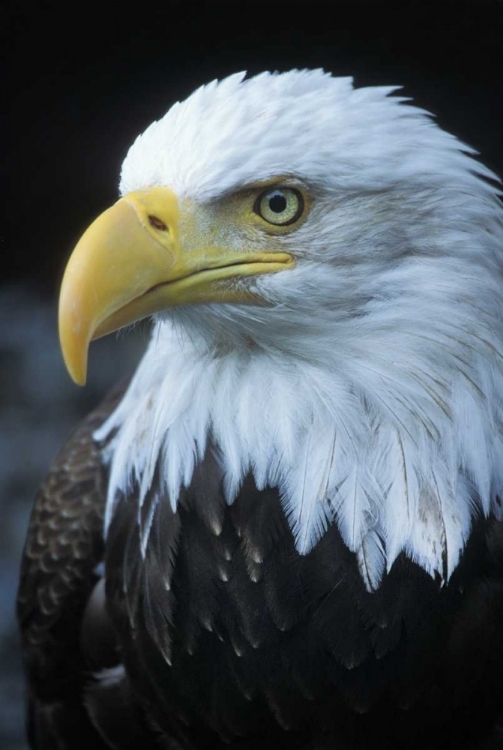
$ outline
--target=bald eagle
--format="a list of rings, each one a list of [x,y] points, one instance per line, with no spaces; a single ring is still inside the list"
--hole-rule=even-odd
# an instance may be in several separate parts
[[[179,750],[250,748],[503,748],[503,521],[503,214],[495,175],[474,158],[475,151],[438,127],[427,114],[394,93],[396,87],[354,88],[351,79],[297,70],[245,79],[242,73],[202,87],[136,138],[122,166],[119,201],[95,220],[76,245],[63,278],[59,314],[61,348],[71,377],[84,385],[90,341],[151,315],[153,322],[150,344],[132,380],[114,392],[73,434],[54,463],[37,496],[24,553],[18,607],[28,685],[28,728],[32,748],[167,748]]]

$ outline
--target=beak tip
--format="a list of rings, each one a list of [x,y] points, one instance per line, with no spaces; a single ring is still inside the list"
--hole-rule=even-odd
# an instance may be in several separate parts
[[[74,383],[78,386],[82,387],[86,385],[86,383],[87,379],[85,374],[78,376],[74,374],[70,374],[71,377]]]
[[[73,382],[78,386],[85,386],[87,379],[87,369],[85,364],[83,362],[82,366],[78,366],[74,363],[70,364],[69,362],[65,361],[65,365],[68,373]]]
[[[81,324],[75,322],[74,315],[69,316],[66,308],[62,301],[62,295],[60,299],[59,322],[59,336],[60,348],[65,367],[70,377],[77,386],[84,386],[86,383],[89,344],[92,333],[81,326]]]
[[[87,376],[87,346],[75,347],[65,346],[62,340],[60,341],[64,364],[69,375],[73,382],[79,386],[83,386],[86,384]]]

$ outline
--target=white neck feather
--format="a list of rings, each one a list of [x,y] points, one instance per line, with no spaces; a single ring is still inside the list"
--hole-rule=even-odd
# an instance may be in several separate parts
[[[140,486],[140,508],[159,462],[166,494],[175,509],[182,486],[188,486],[210,436],[220,450],[227,503],[233,501],[246,474],[251,471],[258,487],[277,486],[300,553],[307,553],[335,520],[348,547],[356,553],[367,588],[374,589],[402,550],[431,574],[446,582],[456,567],[475,514],[500,511],[495,498],[502,484],[503,362],[495,347],[501,322],[492,320],[482,301],[476,317],[459,302],[455,321],[447,318],[448,294],[445,288],[446,310],[429,308],[427,300],[417,311],[410,306],[399,317],[389,301],[372,315],[337,326],[326,325],[327,341],[316,340],[324,360],[318,364],[287,353],[244,346],[216,354],[214,348],[201,351],[198,340],[190,337],[171,321],[159,321],[154,329],[150,346],[121,404],[96,436],[102,441],[115,429],[119,429],[108,448],[111,470],[107,518],[109,523],[118,491],[126,494],[135,480]],[[199,320],[207,320],[212,311],[199,309]]]

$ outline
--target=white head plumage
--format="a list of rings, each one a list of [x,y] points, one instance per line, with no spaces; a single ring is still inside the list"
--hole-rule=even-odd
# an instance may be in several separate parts
[[[159,464],[166,492],[175,508],[181,487],[187,485],[211,435],[221,452],[226,499],[232,503],[247,472],[253,473],[257,486],[278,485],[299,552],[308,553],[330,523],[336,522],[348,547],[357,554],[365,584],[372,590],[402,551],[444,582],[454,572],[476,514],[500,513],[499,499],[503,478],[503,312],[502,287],[503,213],[492,173],[472,157],[473,150],[439,128],[426,113],[392,94],[394,87],[353,88],[350,78],[334,78],[320,71],[295,71],[243,80],[242,73],[201,88],[144,131],[132,147],[122,168],[121,192],[162,185],[202,208],[209,225],[232,195],[253,183],[282,177],[301,185],[311,194],[311,213],[297,230],[275,238],[276,246],[296,256],[296,269],[252,279],[268,306],[208,305],[174,309],[155,318],[151,343],[124,399],[97,436],[101,439],[118,430],[107,450],[111,466],[108,518],[113,513],[115,496],[138,481],[144,498]]]

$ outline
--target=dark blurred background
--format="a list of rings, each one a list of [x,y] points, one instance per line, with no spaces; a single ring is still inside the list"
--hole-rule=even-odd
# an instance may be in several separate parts
[[[13,611],[20,555],[34,492],[52,458],[69,432],[113,382],[132,371],[148,337],[147,329],[93,344],[89,385],[83,390],[72,385],[62,366],[57,344],[56,317],[57,290],[67,254],[89,222],[115,199],[120,165],[133,138],[175,101],[206,81],[246,68],[252,74],[267,69],[287,70],[293,67],[323,67],[337,75],[354,75],[356,84],[398,84],[423,107],[437,114],[440,124],[477,148],[488,165],[503,175],[503,3],[499,0],[348,0],[316,1],[182,2],[178,1],[77,3],[46,0],[4,0],[0,10],[0,53],[2,57],[1,173],[0,388],[0,749],[19,750],[25,747],[22,726],[22,685]]]

